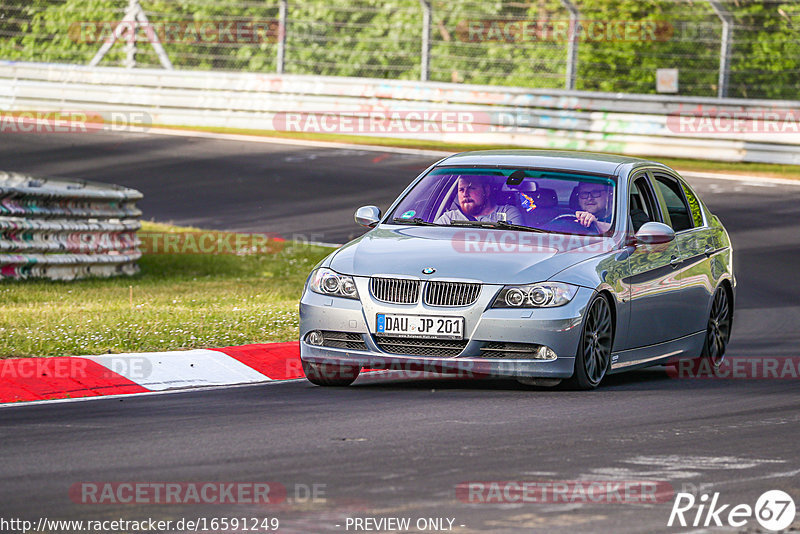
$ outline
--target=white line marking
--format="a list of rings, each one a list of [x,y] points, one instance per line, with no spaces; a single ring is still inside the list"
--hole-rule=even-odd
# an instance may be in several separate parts
[[[319,147],[394,153],[437,157],[442,158],[457,153],[452,151],[393,147],[376,145],[365,145],[354,143],[316,141],[240,134],[228,134],[211,132],[155,128],[145,132],[149,134],[215,139],[273,144],[279,144],[303,147]],[[744,182],[751,185],[760,184],[774,184],[800,186],[800,180],[785,179],[779,178],[706,172],[684,171],[674,169],[681,175],[688,178],[698,178]]]
[[[188,393],[199,391],[230,389],[243,387],[266,386],[285,384],[291,382],[306,381],[305,377],[300,378],[268,381],[256,383],[192,387],[187,388],[124,394],[92,396],[75,398],[51,399],[46,399],[31,401],[25,401],[6,403],[0,403],[0,408],[21,407],[38,405],[39,406],[59,403],[80,402],[113,399],[122,399],[132,397],[159,395],[166,395]]]
[[[317,141],[252,135],[219,133],[211,132],[154,128],[147,131],[147,134],[169,135],[174,136],[202,138],[274,144],[280,144],[304,147],[336,148],[341,149],[396,153],[438,157],[441,158],[455,153],[456,152],[381,146],[377,145],[366,145],[336,142]]]
[[[785,460],[740,458],[731,456],[718,457],[696,456],[666,455],[668,456],[639,456],[626,460],[625,463],[640,465],[650,465],[668,467],[680,466],[680,468],[693,469],[727,470],[734,469],[748,469],[762,464],[775,463],[785,463]]]
[[[742,182],[746,185],[755,185],[767,186],[764,184],[772,184],[783,185],[800,186],[800,180],[786,179],[770,177],[716,173],[712,173],[688,171],[683,171],[675,169],[680,175],[686,178],[694,178],[720,180]]]

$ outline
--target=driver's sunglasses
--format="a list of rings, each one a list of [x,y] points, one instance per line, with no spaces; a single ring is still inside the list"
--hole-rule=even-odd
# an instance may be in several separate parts
[[[578,197],[583,200],[588,199],[591,195],[591,198],[599,198],[603,195],[604,191],[594,191],[592,192],[583,192],[578,194]]]

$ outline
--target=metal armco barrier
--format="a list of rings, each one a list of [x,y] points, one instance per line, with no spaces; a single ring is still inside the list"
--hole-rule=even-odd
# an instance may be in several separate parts
[[[659,157],[684,157],[714,160],[800,164],[800,101],[750,100],[546,90],[395,80],[268,74],[111,68],[0,61],[0,111],[10,115],[0,116],[0,132],[7,133],[19,128],[12,114],[28,111],[85,111],[100,118],[87,132],[109,129],[145,131],[153,125],[219,127],[263,130],[308,131],[422,139],[458,143],[513,145],[523,147],[595,151]],[[389,132],[312,129],[293,130],[286,120],[286,112],[351,118],[377,113],[400,113],[404,118],[414,113],[470,112],[471,124],[462,131],[444,131],[423,117],[415,128]],[[681,121],[681,116],[699,115],[698,121]]]
[[[139,191],[119,186],[57,179],[41,179],[19,174],[0,172],[0,279],[45,278],[55,280],[69,280],[88,277],[103,277],[135,274],[139,270],[135,262],[141,257],[136,231],[142,226],[138,219],[141,214],[134,203],[143,197]]]

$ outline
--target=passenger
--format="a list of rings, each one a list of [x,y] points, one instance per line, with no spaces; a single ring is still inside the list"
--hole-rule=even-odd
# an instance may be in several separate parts
[[[605,233],[611,226],[611,219],[613,212],[611,188],[603,184],[582,182],[578,187],[577,197],[579,206],[581,210],[575,212],[575,216],[578,222],[583,226],[588,227],[595,223],[600,233]]]
[[[495,222],[499,220],[516,224],[523,224],[522,216],[517,207],[510,205],[497,206],[492,199],[490,186],[478,178],[472,177],[459,177],[458,182],[458,209],[447,211],[436,219],[434,223],[447,225],[456,220],[464,221],[468,220],[475,221]]]

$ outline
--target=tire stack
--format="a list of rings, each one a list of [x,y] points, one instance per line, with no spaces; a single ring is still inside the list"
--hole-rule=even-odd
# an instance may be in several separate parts
[[[57,179],[42,179],[20,174],[0,172],[0,279],[33,279],[72,280],[90,277],[105,277],[134,274],[139,271],[136,262],[141,256],[136,232],[141,226],[139,219],[141,212],[134,204],[143,197],[139,191],[115,185]]]

